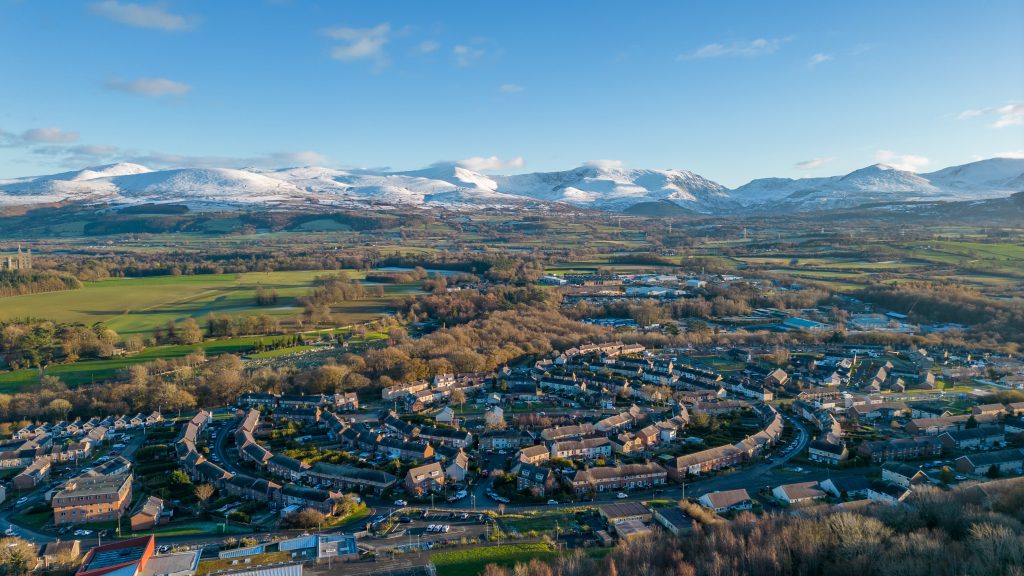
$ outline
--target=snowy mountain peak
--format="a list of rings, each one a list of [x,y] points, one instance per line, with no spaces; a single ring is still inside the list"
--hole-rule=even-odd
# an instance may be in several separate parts
[[[996,158],[953,167],[926,174],[917,174],[879,163],[839,176],[801,179],[775,178],[757,179],[732,191],[692,171],[676,169],[661,170],[629,168],[616,161],[590,162],[565,171],[502,175],[483,174],[457,162],[438,163],[419,170],[401,172],[309,166],[278,169],[186,168],[155,170],[137,164],[121,163],[56,174],[0,181],[0,205],[26,205],[68,201],[97,204],[180,203],[199,209],[221,209],[242,207],[305,208],[320,206],[441,206],[454,209],[522,206],[526,204],[555,202],[596,209],[625,210],[636,205],[655,206],[666,201],[695,212],[714,213],[747,209],[815,210],[852,207],[870,203],[970,200],[1007,196],[1024,188],[1024,159]]]

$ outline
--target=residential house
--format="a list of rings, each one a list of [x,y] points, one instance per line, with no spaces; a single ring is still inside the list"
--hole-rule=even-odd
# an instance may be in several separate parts
[[[815,481],[804,482],[781,485],[776,487],[771,491],[774,497],[789,505],[799,504],[822,498],[828,495],[819,487],[819,483]]]
[[[353,490],[378,494],[382,493],[398,483],[398,478],[384,471],[371,468],[359,468],[351,466],[319,462],[314,464],[306,476],[312,481],[344,490]]]
[[[149,496],[130,517],[131,531],[149,530],[160,524],[162,514],[164,510],[164,501],[154,496]]]
[[[280,454],[275,454],[267,462],[267,471],[274,475],[294,481],[301,480],[306,474],[310,467],[309,465],[296,459]]]
[[[407,473],[404,483],[404,487],[409,494],[415,496],[422,496],[431,492],[441,491],[445,484],[445,474],[439,462],[433,462],[425,465],[410,469]]]
[[[13,478],[12,481],[13,486],[19,490],[31,490],[37,486],[49,477],[52,464],[50,458],[45,456],[40,456],[33,461],[28,467]]]
[[[988,425],[970,428],[945,432],[939,435],[939,440],[946,449],[971,450],[986,449],[1006,443],[1006,438],[1003,429],[999,426]]]
[[[600,437],[596,438],[586,438],[579,440],[569,440],[551,443],[550,452],[552,458],[562,458],[572,460],[605,458],[610,456],[612,451],[612,446],[609,438]]]
[[[721,513],[733,510],[747,510],[751,509],[753,503],[751,498],[745,489],[736,489],[724,491],[716,491],[708,493],[700,497],[699,501],[703,505],[717,513]]]
[[[462,482],[468,473],[469,469],[469,458],[461,449],[457,455],[449,460],[445,470],[445,474],[448,479],[454,482]]]
[[[552,492],[557,486],[557,481],[554,473],[550,468],[525,463],[520,465],[516,477],[516,486],[519,491],[528,491],[535,496],[545,496]]]
[[[841,462],[846,461],[849,457],[849,452],[845,444],[830,435],[824,437],[820,437],[811,442],[809,446],[809,457],[812,461],[825,463],[832,465],[837,465]]]
[[[920,467],[901,462],[887,462],[882,465],[882,480],[886,482],[908,488],[915,484],[919,484],[928,481],[928,476]]]
[[[577,471],[571,481],[572,488],[578,494],[616,490],[642,489],[666,484],[667,474],[666,470],[657,464],[648,463],[646,464],[631,464],[616,466],[595,467]]]
[[[873,502],[879,502],[894,505],[899,503],[906,499],[911,493],[910,488],[906,486],[880,481],[871,482],[866,494],[868,499]]]
[[[887,440],[867,441],[858,446],[858,453],[873,463],[877,464],[892,460],[910,460],[940,456],[942,452],[942,443],[935,437],[924,437],[918,436],[911,438],[898,438]]]
[[[550,458],[550,453],[548,448],[543,445],[535,445],[522,448],[518,454],[518,461],[522,463],[535,464],[548,461]]]
[[[434,456],[434,449],[429,443],[416,441],[405,441],[395,438],[382,438],[377,445],[376,451],[385,455],[390,459],[397,459],[403,461],[424,461]]]
[[[1010,449],[966,455],[956,459],[954,464],[957,471],[964,474],[989,474],[993,467],[1002,474],[1011,473],[1021,474],[1024,469],[1024,450],[1014,448]]]
[[[829,478],[820,482],[819,487],[826,492],[837,498],[850,499],[861,498],[866,497],[870,483],[865,476],[858,475],[856,476],[848,476]]]

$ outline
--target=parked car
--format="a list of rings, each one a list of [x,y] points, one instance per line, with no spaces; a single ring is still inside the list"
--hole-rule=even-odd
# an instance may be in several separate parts
[[[623,499],[628,498],[628,495],[627,494],[623,492],[620,492],[615,496],[619,499]]]
[[[556,500],[552,499],[547,501],[547,505],[557,505],[560,503]]]
[[[404,500],[400,499],[394,501],[394,505],[397,506],[401,506],[403,507],[408,505],[408,502]]]

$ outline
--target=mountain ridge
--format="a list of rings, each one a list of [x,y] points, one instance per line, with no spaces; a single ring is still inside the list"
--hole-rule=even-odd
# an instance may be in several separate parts
[[[877,163],[842,175],[807,178],[760,178],[733,189],[688,170],[633,169],[614,162],[596,162],[561,171],[501,175],[478,173],[456,162],[439,163],[413,171],[350,170],[313,166],[274,169],[189,167],[157,170],[139,164],[117,163],[40,176],[0,180],[0,206],[70,202],[121,205],[173,203],[209,210],[260,206],[279,209],[323,207],[392,206],[442,207],[451,209],[506,208],[563,204],[575,207],[622,212],[640,204],[648,210],[667,201],[689,212],[709,214],[786,210],[807,211],[849,208],[864,204],[965,201],[1007,197],[1024,189],[1024,159],[992,158],[920,174]]]

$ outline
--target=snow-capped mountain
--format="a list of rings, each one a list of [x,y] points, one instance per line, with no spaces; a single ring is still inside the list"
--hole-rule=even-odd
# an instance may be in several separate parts
[[[493,177],[499,190],[512,194],[530,197],[549,202],[563,202],[575,205],[603,209],[622,210],[640,202],[670,200],[682,206],[702,212],[707,212],[731,206],[728,189],[721,185],[692,172],[684,170],[663,170],[629,169],[614,163],[592,163],[567,171]]]
[[[853,207],[861,204],[927,201],[953,201],[1005,197],[1024,188],[1024,159],[995,158],[952,167],[926,174],[917,174],[882,164],[875,164],[841,176],[798,179],[774,178],[756,179],[731,191],[731,198],[745,207],[772,209],[780,207],[798,210],[812,210]]]
[[[758,179],[732,190],[687,170],[628,169],[615,162],[594,162],[566,171],[503,175],[480,174],[457,163],[439,163],[420,170],[400,172],[304,167],[279,169],[183,168],[156,170],[136,164],[115,164],[44,176],[0,180],[0,205],[27,205],[64,202],[118,205],[150,203],[184,204],[202,210],[263,207],[281,209],[315,209],[319,207],[400,206],[443,207],[452,209],[531,206],[558,203],[588,208],[621,211],[637,205],[652,206],[665,201],[697,213],[719,213],[749,210],[816,210],[853,207],[863,204],[972,200],[1003,197],[1024,190],[1024,159],[994,158],[924,174],[915,174],[878,163],[841,176],[798,179],[774,178]]]

